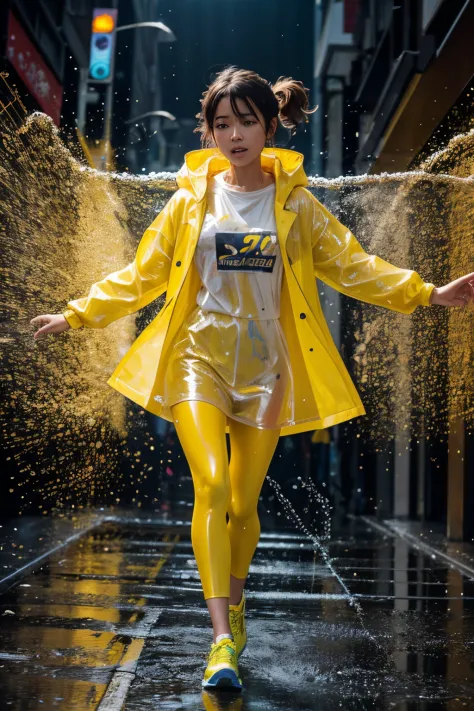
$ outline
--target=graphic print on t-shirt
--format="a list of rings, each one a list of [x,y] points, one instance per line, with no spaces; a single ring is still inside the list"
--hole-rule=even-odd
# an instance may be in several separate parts
[[[215,232],[216,256],[217,270],[222,271],[226,270],[243,271],[259,271],[272,273],[277,256],[273,254],[276,241],[276,233],[270,231],[252,232],[223,232]]]

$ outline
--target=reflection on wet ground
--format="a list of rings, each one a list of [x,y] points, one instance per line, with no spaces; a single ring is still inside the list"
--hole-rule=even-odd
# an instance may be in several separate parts
[[[53,555],[41,569],[27,575],[0,597],[1,628],[0,661],[1,707],[26,710],[42,708],[156,710],[237,709],[242,710],[377,709],[449,709],[474,707],[474,580],[452,568],[448,562],[414,550],[402,538],[387,536],[361,519],[353,519],[332,534],[328,549],[335,575],[307,540],[289,528],[271,532],[262,521],[262,537],[251,568],[248,586],[248,646],[239,667],[245,688],[242,696],[203,693],[200,684],[212,633],[191,548],[188,510],[178,522],[143,518],[105,521]],[[345,594],[345,586],[362,606],[362,618]]]

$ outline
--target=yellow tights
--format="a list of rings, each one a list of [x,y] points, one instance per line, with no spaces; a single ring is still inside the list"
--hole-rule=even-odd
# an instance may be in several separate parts
[[[191,538],[205,599],[216,597],[230,597],[230,574],[241,579],[246,578],[260,535],[260,525],[257,508],[260,491],[280,435],[280,430],[263,430],[243,424],[229,418],[230,451],[230,462],[228,458],[225,429],[227,417],[220,409],[206,402],[193,400],[180,402],[171,408],[177,433],[192,474],[195,495],[191,531]],[[229,513],[229,523],[225,521]]]

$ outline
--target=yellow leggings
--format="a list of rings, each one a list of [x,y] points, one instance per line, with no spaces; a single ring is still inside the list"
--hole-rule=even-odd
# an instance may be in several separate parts
[[[280,430],[263,430],[243,424],[229,418],[229,429],[231,453],[228,461],[225,429],[227,418],[221,410],[205,401],[181,401],[171,408],[176,430],[192,474],[195,498],[192,519],[191,538],[205,599],[216,597],[230,597],[230,574],[241,579],[246,577],[260,536],[260,525],[257,508],[260,491],[280,435]],[[225,521],[229,513],[229,523]]]

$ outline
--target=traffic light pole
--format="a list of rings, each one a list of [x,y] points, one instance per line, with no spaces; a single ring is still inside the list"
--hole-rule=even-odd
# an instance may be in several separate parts
[[[108,171],[112,168],[112,127],[113,105],[114,78],[115,74],[115,63],[116,41],[114,41],[111,68],[111,79],[106,87],[106,91],[104,111],[104,137],[105,159],[105,170]],[[112,6],[117,9],[118,7],[118,0],[112,0]],[[115,29],[117,33],[117,26]]]
[[[105,171],[110,171],[112,164],[112,144],[111,146],[112,128],[113,102],[113,95],[114,81],[112,76],[112,80],[107,84],[106,91],[104,111],[104,138],[105,160]]]

